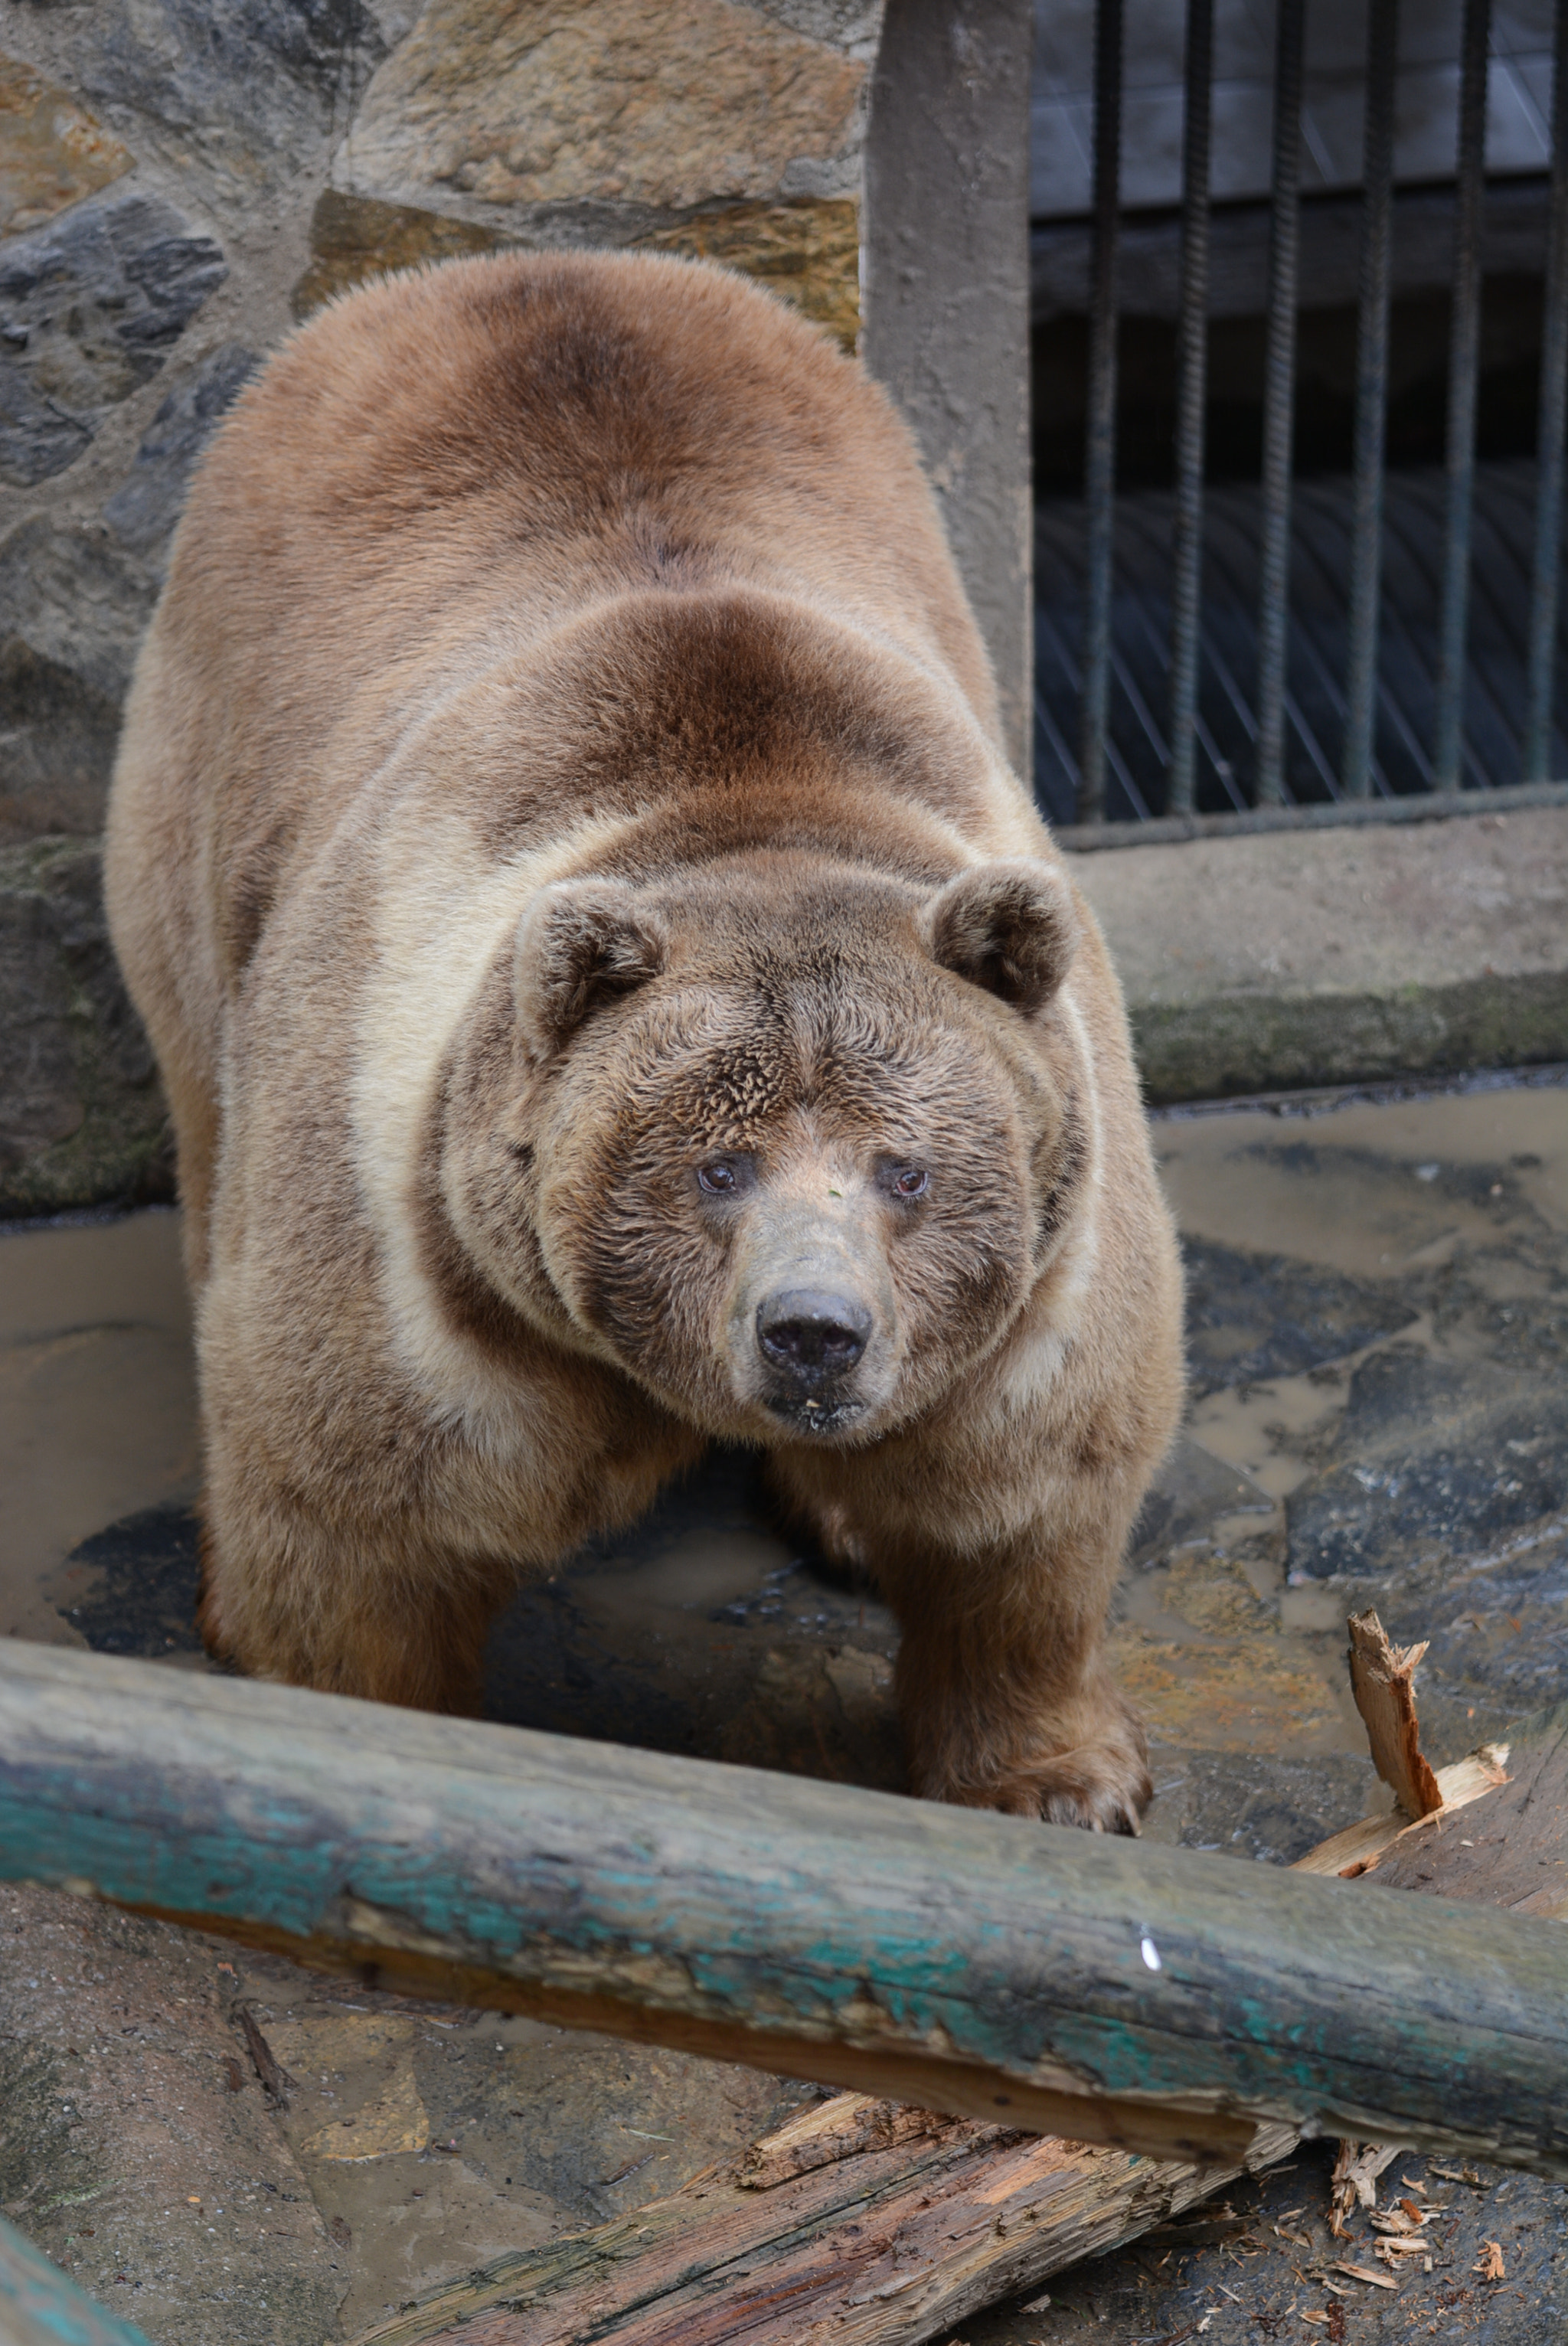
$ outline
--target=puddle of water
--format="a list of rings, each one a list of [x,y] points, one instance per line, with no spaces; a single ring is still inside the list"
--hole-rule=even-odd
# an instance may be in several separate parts
[[[179,1217],[155,1209],[107,1222],[14,1229],[0,1236],[0,1484],[6,1495],[0,1515],[0,1633],[52,1642],[79,1642],[43,1590],[77,1544],[128,1513],[196,1493],[199,1462],[189,1318],[179,1254]]]
[[[1519,1202],[1529,1205],[1557,1232],[1568,1231],[1568,1089],[1545,1086],[1425,1096],[1395,1103],[1356,1103],[1289,1117],[1265,1109],[1156,1118],[1154,1142],[1163,1180],[1185,1234],[1265,1253],[1282,1252],[1357,1276],[1384,1277],[1442,1260],[1460,1239],[1488,1244]]]

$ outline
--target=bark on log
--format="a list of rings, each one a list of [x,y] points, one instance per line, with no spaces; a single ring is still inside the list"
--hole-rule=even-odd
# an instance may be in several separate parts
[[[10,1643],[0,1655],[0,1875],[48,1882],[427,1994],[639,2037],[1079,2140],[1235,2165],[1261,2123],[1412,2142],[1568,2176],[1568,2009],[1556,1924],[1431,1902],[1420,1915],[1357,1886],[854,1790],[400,1711],[285,1688],[174,1675],[148,1665]]]

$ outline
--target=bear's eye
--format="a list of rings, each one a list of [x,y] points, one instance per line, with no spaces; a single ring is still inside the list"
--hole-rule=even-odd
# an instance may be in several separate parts
[[[929,1175],[925,1168],[914,1166],[903,1166],[892,1170],[890,1185],[895,1195],[903,1199],[914,1199],[923,1195],[929,1185]]]
[[[728,1157],[710,1159],[697,1168],[697,1186],[704,1193],[716,1196],[733,1196],[751,1187],[754,1178],[754,1168],[748,1158]]]

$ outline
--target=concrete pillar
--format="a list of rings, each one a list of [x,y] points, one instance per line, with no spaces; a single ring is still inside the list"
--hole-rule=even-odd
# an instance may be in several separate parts
[[[911,424],[940,499],[950,540],[994,665],[1008,752],[1022,775],[1030,776],[1033,740],[1032,543],[1029,422],[1029,113],[1033,0],[887,0],[866,144],[862,291],[864,358]]]

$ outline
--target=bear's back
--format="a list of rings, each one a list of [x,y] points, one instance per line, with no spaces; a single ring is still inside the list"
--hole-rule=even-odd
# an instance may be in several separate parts
[[[295,670],[284,696],[315,733],[354,688],[484,629],[502,606],[522,623],[553,624],[599,596],[702,576],[785,588],[871,626],[950,676],[993,740],[997,722],[990,672],[907,432],[879,387],[796,313],[731,273],[657,256],[534,255],[464,260],[382,282],[331,304],[284,347],[242,398],[201,469],[178,542],[159,629],[266,726],[283,668]]]

